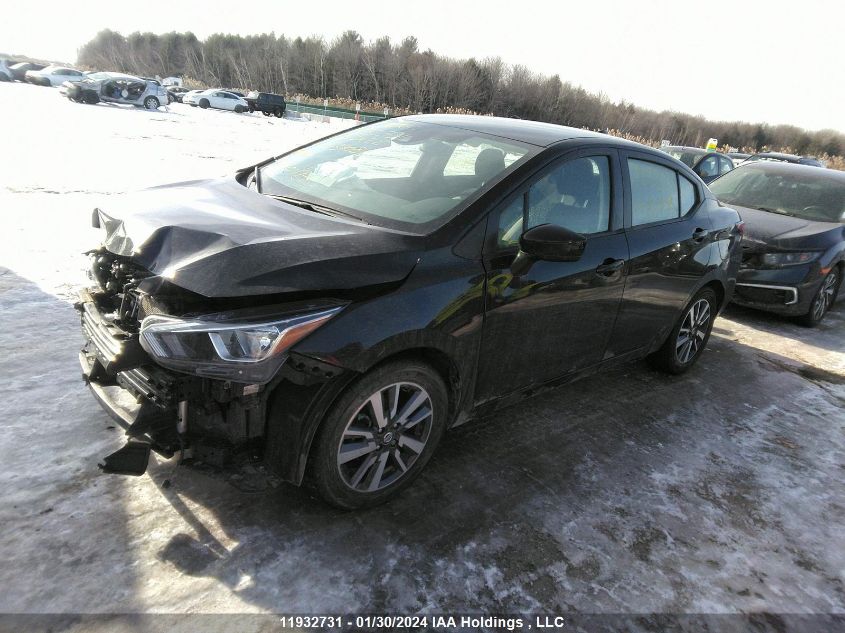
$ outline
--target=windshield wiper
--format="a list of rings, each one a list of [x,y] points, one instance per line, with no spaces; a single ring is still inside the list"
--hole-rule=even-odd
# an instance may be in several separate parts
[[[340,217],[347,217],[366,224],[370,224],[363,219],[350,213],[301,199],[280,195],[265,193],[268,197],[318,213],[329,216]]]
[[[766,207],[755,206],[751,208],[755,209],[778,214],[783,215],[788,215],[788,213],[787,212],[772,208]]]
[[[342,216],[370,225],[370,223],[363,219],[350,213],[308,201],[288,196],[266,193],[262,192],[261,181],[261,166],[256,166],[254,172],[254,180],[257,192],[277,200],[303,208],[320,214],[337,217]]]

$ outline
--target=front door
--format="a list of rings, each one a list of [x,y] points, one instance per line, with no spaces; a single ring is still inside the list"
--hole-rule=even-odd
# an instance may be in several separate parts
[[[484,258],[487,275],[486,310],[475,402],[480,403],[535,384],[540,384],[601,361],[622,299],[628,250],[622,219],[623,201],[618,157],[614,150],[594,150],[569,155],[544,168],[489,216]],[[586,236],[586,248],[580,259],[574,262],[534,261],[530,268],[515,273],[511,268],[523,230],[547,223],[557,224]]]

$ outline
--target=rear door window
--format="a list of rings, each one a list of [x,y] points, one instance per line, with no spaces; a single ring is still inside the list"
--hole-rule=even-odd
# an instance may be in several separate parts
[[[696,208],[699,200],[698,188],[691,180],[674,169],[649,161],[631,158],[627,160],[631,197],[631,226],[671,221],[685,215]]]

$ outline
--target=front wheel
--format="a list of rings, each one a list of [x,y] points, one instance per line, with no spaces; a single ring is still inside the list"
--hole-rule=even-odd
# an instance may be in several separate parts
[[[841,282],[841,278],[838,270],[835,266],[823,279],[818,291],[814,297],[809,310],[806,314],[800,316],[798,320],[801,324],[810,327],[814,327],[818,325],[833,305],[836,299]]]
[[[363,377],[342,395],[327,416],[316,441],[315,451],[309,464],[312,477],[320,494],[328,503],[343,509],[357,509],[381,504],[397,494],[415,479],[431,457],[446,427],[448,400],[446,388],[438,373],[426,364],[412,361],[401,361],[384,365]]]
[[[145,99],[143,103],[145,108],[149,110],[154,110],[159,108],[160,103],[156,97],[150,96]]]
[[[276,109],[274,113],[277,118],[282,118],[284,114],[284,109],[283,111],[280,107],[279,109]]]
[[[210,102],[206,99],[204,98],[199,101],[199,107],[205,109],[209,108]]]
[[[684,309],[678,321],[663,346],[648,357],[649,363],[657,369],[672,374],[681,374],[688,370],[699,358],[709,339],[717,311],[716,293],[711,288],[705,288],[698,292]]]

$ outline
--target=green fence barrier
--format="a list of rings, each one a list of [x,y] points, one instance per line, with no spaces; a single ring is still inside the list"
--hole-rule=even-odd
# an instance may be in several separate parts
[[[292,102],[288,102],[287,107],[288,112],[313,114],[338,118],[349,119],[355,119],[356,111],[351,109],[332,107],[323,107],[315,105]],[[390,118],[390,114],[386,116],[382,113],[359,111],[359,120],[363,122],[368,122]]]

